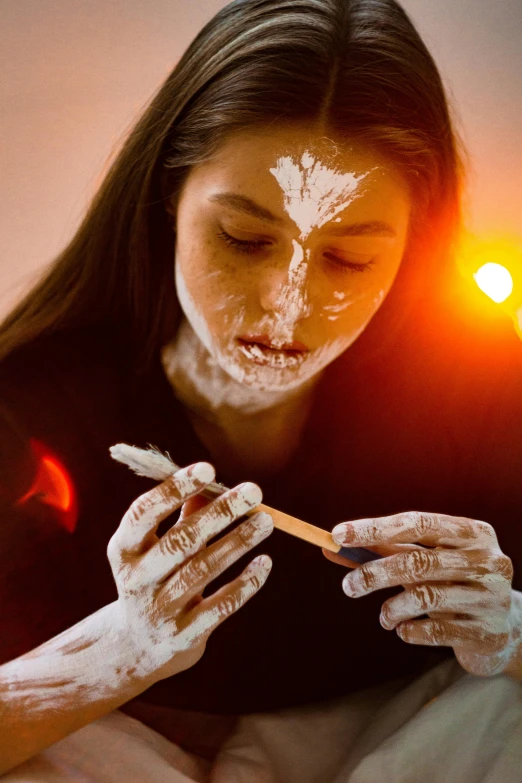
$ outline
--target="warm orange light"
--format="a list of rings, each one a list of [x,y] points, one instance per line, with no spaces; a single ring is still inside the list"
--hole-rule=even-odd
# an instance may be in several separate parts
[[[473,279],[479,288],[494,301],[500,305],[505,312],[514,318],[515,312],[520,306],[522,302],[522,240],[520,236],[486,233],[478,235],[467,231],[461,235],[458,251],[457,260],[462,273],[469,280]]]
[[[30,439],[31,449],[37,462],[37,471],[30,489],[16,503],[21,505],[34,498],[43,503],[56,509],[60,514],[60,520],[64,527],[70,532],[74,531],[77,519],[77,507],[73,483],[69,474],[65,467],[57,457],[51,453],[46,445],[35,439]]]
[[[480,289],[494,301],[498,303],[504,302],[510,295],[513,290],[513,280],[509,271],[502,265],[494,262],[490,262],[481,266],[473,275],[476,282]]]

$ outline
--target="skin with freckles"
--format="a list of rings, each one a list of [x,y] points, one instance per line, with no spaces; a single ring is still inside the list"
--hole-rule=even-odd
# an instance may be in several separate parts
[[[172,210],[176,227],[175,270],[176,289],[186,322],[163,352],[165,369],[181,400],[226,428],[228,418],[272,409],[309,391],[325,367],[350,346],[371,320],[391,287],[404,252],[411,208],[407,186],[398,171],[376,152],[348,142],[334,144],[301,125],[274,129],[241,131],[232,135],[219,149],[213,159],[192,169]],[[272,350],[240,338],[265,335]],[[283,350],[292,343],[298,343],[302,350]]]
[[[400,638],[411,644],[451,646],[461,666],[473,675],[488,676],[505,673],[522,682],[522,593],[512,589],[513,569],[511,561],[501,550],[493,527],[485,522],[439,514],[408,512],[382,518],[358,520],[339,524],[331,531],[335,540],[344,546],[408,547],[407,551],[400,551],[355,568],[343,579],[343,590],[348,596],[356,598],[384,588],[403,585],[403,591],[382,604],[380,621],[386,630],[395,629]],[[335,557],[323,550],[324,555],[336,562]],[[416,619],[427,613],[429,619]]]

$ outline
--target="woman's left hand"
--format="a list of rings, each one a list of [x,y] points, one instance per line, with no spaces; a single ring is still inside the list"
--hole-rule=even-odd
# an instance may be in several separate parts
[[[343,579],[343,590],[349,597],[360,597],[379,589],[402,585],[405,591],[383,602],[380,618],[381,625],[388,630],[395,630],[401,639],[411,644],[451,646],[461,666],[472,674],[489,676],[503,672],[521,644],[522,620],[519,594],[512,590],[513,568],[511,560],[501,550],[493,527],[485,522],[439,514],[420,512],[407,512],[386,517],[341,523],[332,530],[333,540],[345,547],[374,547],[378,552],[381,547],[409,544],[404,551],[356,567]],[[322,550],[328,558],[340,562],[335,556]],[[411,546],[415,542],[432,548]],[[428,614],[429,619],[413,619]]]

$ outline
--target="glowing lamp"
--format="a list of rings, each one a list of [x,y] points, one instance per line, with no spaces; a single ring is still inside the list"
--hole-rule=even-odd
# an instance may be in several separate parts
[[[478,287],[496,303],[500,303],[504,301],[509,297],[513,290],[513,280],[509,271],[503,266],[497,263],[489,262],[480,267],[473,275]]]

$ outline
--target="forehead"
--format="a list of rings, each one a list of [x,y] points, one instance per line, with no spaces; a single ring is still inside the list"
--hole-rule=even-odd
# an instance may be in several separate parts
[[[206,192],[209,188],[221,186],[251,193],[262,190],[267,198],[278,198],[285,185],[285,174],[289,177],[288,188],[300,182],[305,182],[309,188],[312,181],[324,191],[335,181],[351,179],[375,188],[392,185],[401,190],[407,190],[407,184],[397,168],[380,153],[358,142],[321,135],[301,126],[284,126],[276,128],[240,130],[230,134],[217,150],[212,159],[193,168],[186,182],[197,190],[201,188]]]
[[[298,126],[286,126],[278,128],[270,128],[262,131],[254,129],[238,131],[229,135],[220,146],[211,161],[204,165],[211,167],[216,171],[223,168],[229,171],[244,171],[253,176],[270,177],[270,169],[281,164],[282,159],[288,160],[306,176],[307,172],[320,167],[341,173],[364,173],[377,166],[391,171],[393,167],[382,155],[359,142],[331,138]]]

